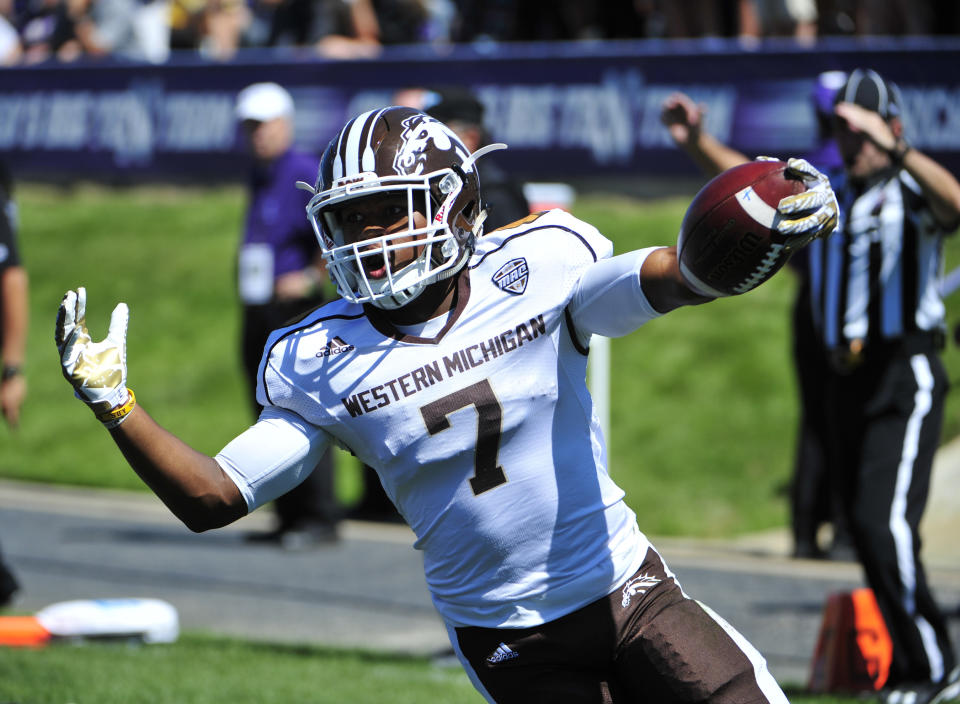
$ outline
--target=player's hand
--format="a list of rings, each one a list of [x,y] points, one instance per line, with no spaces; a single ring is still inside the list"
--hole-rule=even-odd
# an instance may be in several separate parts
[[[127,375],[126,360],[126,335],[129,313],[126,303],[119,303],[112,312],[108,334],[102,342],[93,342],[87,329],[85,320],[86,290],[82,286],[75,291],[68,291],[63,298],[58,313],[55,332],[55,340],[60,354],[62,373],[74,388],[76,396],[89,405],[97,417],[108,427],[116,427],[132,409],[133,395],[126,386]]]
[[[20,409],[27,393],[27,384],[24,375],[20,373],[0,382],[0,411],[8,425],[11,429],[15,429],[19,426]]]
[[[697,142],[702,124],[704,110],[702,106],[696,103],[683,93],[674,92],[664,102],[661,109],[661,121],[668,129],[675,143],[682,146]]]
[[[827,177],[802,158],[790,158],[787,163],[787,171],[804,181],[807,187],[805,192],[783,198],[778,205],[777,231],[796,238],[790,242],[791,248],[800,248],[816,237],[827,237],[838,225],[839,207],[836,196]]]

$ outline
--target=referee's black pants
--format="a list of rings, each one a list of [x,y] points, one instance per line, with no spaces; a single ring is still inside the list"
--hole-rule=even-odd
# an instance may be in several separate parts
[[[945,397],[949,383],[934,343],[917,345],[895,344],[868,348],[863,363],[834,377],[825,395],[830,451],[835,454],[838,488],[860,562],[864,568],[868,585],[873,589],[893,642],[893,656],[888,684],[939,680],[954,667],[955,659],[945,621],[930,590],[920,555],[919,526],[927,500],[934,456],[939,445]]]

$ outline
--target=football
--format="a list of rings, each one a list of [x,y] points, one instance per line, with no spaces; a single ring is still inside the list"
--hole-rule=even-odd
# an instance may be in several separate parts
[[[776,210],[781,198],[806,191],[806,185],[801,179],[786,172],[786,161],[751,161],[731,168],[709,181],[696,195],[687,210],[682,223],[677,246],[681,273],[692,287],[708,295],[719,297],[745,293],[767,280],[787,262],[793,250],[786,245],[787,237],[773,229],[777,214]]]

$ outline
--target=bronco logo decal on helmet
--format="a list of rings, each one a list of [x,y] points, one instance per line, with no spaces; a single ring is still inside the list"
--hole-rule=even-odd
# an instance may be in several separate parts
[[[404,129],[400,138],[401,143],[393,162],[393,167],[398,175],[418,175],[424,173],[430,148],[443,152],[454,150],[456,157],[449,163],[462,163],[469,155],[458,140],[453,139],[450,131],[445,125],[426,115],[419,114],[408,117],[400,122]]]

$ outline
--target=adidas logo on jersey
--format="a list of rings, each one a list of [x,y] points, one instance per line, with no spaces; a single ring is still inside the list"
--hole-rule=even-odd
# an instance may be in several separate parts
[[[626,608],[630,605],[632,597],[636,595],[643,595],[651,588],[659,584],[661,579],[644,574],[627,581],[622,591],[622,599],[621,604],[622,608]]]
[[[501,662],[519,657],[519,653],[513,650],[507,645],[505,643],[501,642],[493,653],[486,658],[486,662],[492,664],[496,664]]]
[[[492,280],[501,290],[514,295],[520,295],[524,293],[527,285],[529,272],[527,263],[524,258],[516,258],[509,261],[498,269],[492,277]]]
[[[336,336],[327,342],[325,347],[316,354],[317,357],[327,357],[340,354],[351,351],[355,349],[354,345],[349,344],[342,340],[339,336]]]

